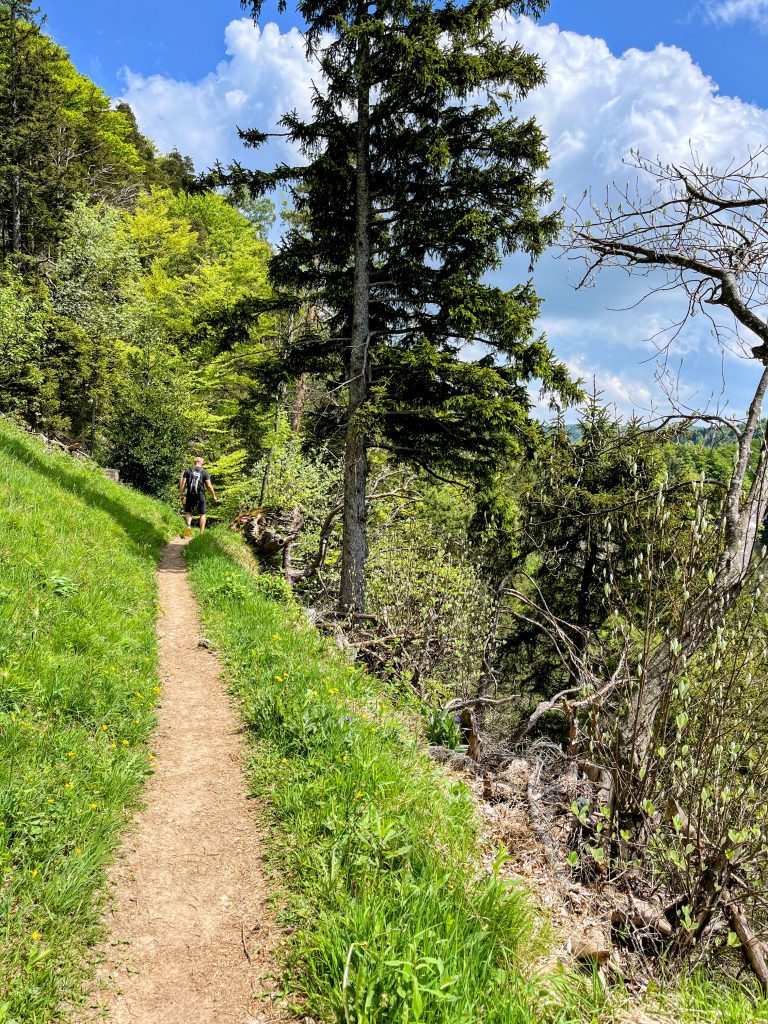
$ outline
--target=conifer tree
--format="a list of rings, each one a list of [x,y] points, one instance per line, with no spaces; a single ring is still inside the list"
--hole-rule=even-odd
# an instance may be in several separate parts
[[[97,85],[77,73],[64,50],[41,31],[44,21],[29,0],[0,0],[0,232],[3,253],[28,255],[43,260],[53,258],[65,218],[79,195],[123,205],[134,198],[147,166],[131,141],[132,125],[124,113],[112,110],[109,99]],[[174,165],[171,172],[178,177],[179,168]]]
[[[281,119],[284,132],[302,151],[308,163],[263,174],[235,168],[231,179],[248,182],[256,192],[287,182],[298,214],[272,264],[273,279],[285,289],[312,295],[315,305],[327,313],[322,337],[305,338],[296,353],[296,372],[327,360],[343,361],[348,394],[340,606],[343,612],[363,612],[365,605],[367,451],[375,444],[432,472],[456,471],[487,483],[502,457],[531,443],[534,435],[526,383],[535,377],[565,397],[572,392],[567,376],[534,329],[539,302],[529,282],[505,291],[486,280],[507,253],[522,252],[534,260],[557,234],[558,215],[541,211],[551,198],[551,185],[540,177],[548,162],[544,139],[536,121],[516,119],[509,107],[545,80],[540,60],[493,35],[496,19],[515,13],[539,14],[545,5],[539,0],[469,0],[437,4],[431,0],[299,0],[298,9],[305,21],[308,55],[319,60],[324,78],[313,99],[313,118],[305,122],[294,111]],[[256,129],[241,133],[248,144],[261,145],[269,134]],[[243,0],[257,18],[262,0]]]
[[[33,171],[35,145],[44,146],[43,125],[46,95],[50,74],[41,65],[42,52],[39,43],[38,17],[40,12],[27,0],[5,0],[0,6],[0,172],[2,176],[3,234],[4,251],[15,253],[22,250],[25,206],[25,198]]]

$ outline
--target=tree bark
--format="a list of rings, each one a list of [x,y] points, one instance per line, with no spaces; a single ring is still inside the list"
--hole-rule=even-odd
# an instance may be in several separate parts
[[[361,410],[368,393],[367,361],[369,334],[370,257],[370,193],[369,174],[370,148],[368,64],[368,39],[364,34],[359,38],[356,65],[357,90],[355,235],[353,301],[349,381],[348,422],[344,463],[344,494],[341,581],[339,608],[342,614],[365,612],[366,587],[365,568],[367,548],[366,482],[368,469],[366,428],[362,420]],[[365,16],[365,6],[358,11],[358,21]]]
[[[291,430],[294,435],[300,432],[309,375],[308,373],[302,373],[298,379],[293,399],[291,417]]]
[[[19,45],[17,20],[18,16],[16,5],[12,3],[9,8],[10,30],[10,60],[11,98],[12,152],[12,165],[10,169],[10,189],[11,213],[10,252],[15,253],[20,251],[22,242],[21,233],[21,186],[19,164],[19,155],[17,146],[19,115],[18,83],[19,69]]]
[[[690,656],[708,640],[739,596],[746,580],[762,524],[768,511],[768,455],[765,438],[762,443],[757,466],[746,497],[744,493],[755,436],[761,418],[763,401],[768,385],[768,367],[762,373],[739,438],[736,462],[728,490],[725,514],[725,542],[712,585],[689,610],[683,635],[677,637],[681,647],[678,654],[673,653],[670,640],[664,640],[652,651],[645,667],[645,672],[631,700],[624,741],[626,766],[630,770],[643,762],[653,739],[657,713],[676,678],[681,655]]]

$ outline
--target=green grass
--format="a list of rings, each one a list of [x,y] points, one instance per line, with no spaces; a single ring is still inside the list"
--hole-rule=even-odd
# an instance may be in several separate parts
[[[272,851],[284,883],[286,919],[296,928],[288,947],[288,974],[307,1011],[325,1021],[365,1024],[432,1022],[436,1024],[519,1024],[599,1020],[604,1000],[599,986],[559,973],[537,972],[536,960],[547,948],[526,893],[474,862],[479,853],[473,806],[464,786],[444,775],[418,748],[412,734],[375,680],[333,653],[269,577],[250,577],[210,531],[187,549],[192,584],[201,601],[207,629],[226,661],[255,745],[251,773],[255,793],[266,798],[274,826]]]
[[[146,745],[153,725],[158,683],[154,626],[157,612],[155,574],[158,551],[179,521],[158,503],[107,481],[98,470],[80,465],[64,454],[46,454],[41,445],[0,421],[0,881],[0,1022],[48,1022],[59,1019],[59,1006],[76,997],[87,966],[87,945],[97,934],[104,869],[151,765]]]
[[[669,1014],[669,1019],[690,1024],[705,1021],[711,1021],[717,1024],[768,1024],[768,998],[759,994],[757,983],[751,975],[745,973],[742,985],[724,978],[716,979],[709,977],[701,970],[689,976],[675,979],[666,991],[661,989],[655,997],[658,1005]]]

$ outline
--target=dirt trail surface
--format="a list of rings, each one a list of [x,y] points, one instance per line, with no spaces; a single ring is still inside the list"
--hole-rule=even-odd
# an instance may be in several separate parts
[[[163,691],[155,746],[156,772],[145,789],[145,809],[137,816],[112,875],[116,898],[109,922],[110,940],[100,952],[104,961],[98,969],[98,987],[91,993],[88,1020],[104,1017],[111,1024],[254,1024],[281,1019],[264,993],[273,969],[270,956],[277,938],[275,924],[264,904],[265,888],[258,828],[244,778],[238,716],[220,682],[220,666],[214,653],[197,645],[201,635],[197,607],[187,578],[181,539],[166,546],[159,570],[159,653]]]

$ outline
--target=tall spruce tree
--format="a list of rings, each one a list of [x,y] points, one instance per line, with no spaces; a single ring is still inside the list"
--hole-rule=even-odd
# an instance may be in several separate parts
[[[313,98],[313,118],[305,122],[295,112],[284,115],[281,126],[309,161],[263,174],[235,169],[231,177],[259,192],[287,182],[297,215],[272,263],[273,279],[285,289],[312,295],[315,305],[326,312],[325,330],[303,340],[294,354],[297,372],[334,359],[343,363],[348,391],[340,609],[345,612],[365,611],[367,450],[378,444],[434,472],[457,471],[486,483],[502,457],[533,443],[526,384],[534,378],[566,398],[572,391],[566,373],[534,331],[539,302],[529,282],[507,290],[487,282],[506,254],[523,251],[533,261],[557,235],[558,215],[541,211],[551,198],[551,185],[540,177],[548,162],[544,139],[536,121],[516,119],[509,107],[545,81],[540,60],[493,35],[495,19],[517,13],[541,14],[543,0],[470,0],[437,4],[429,0],[299,0],[298,9],[305,21],[308,56],[318,59],[324,76]],[[241,133],[250,146],[263,144],[269,133],[254,130]],[[242,0],[257,19],[263,0]]]

